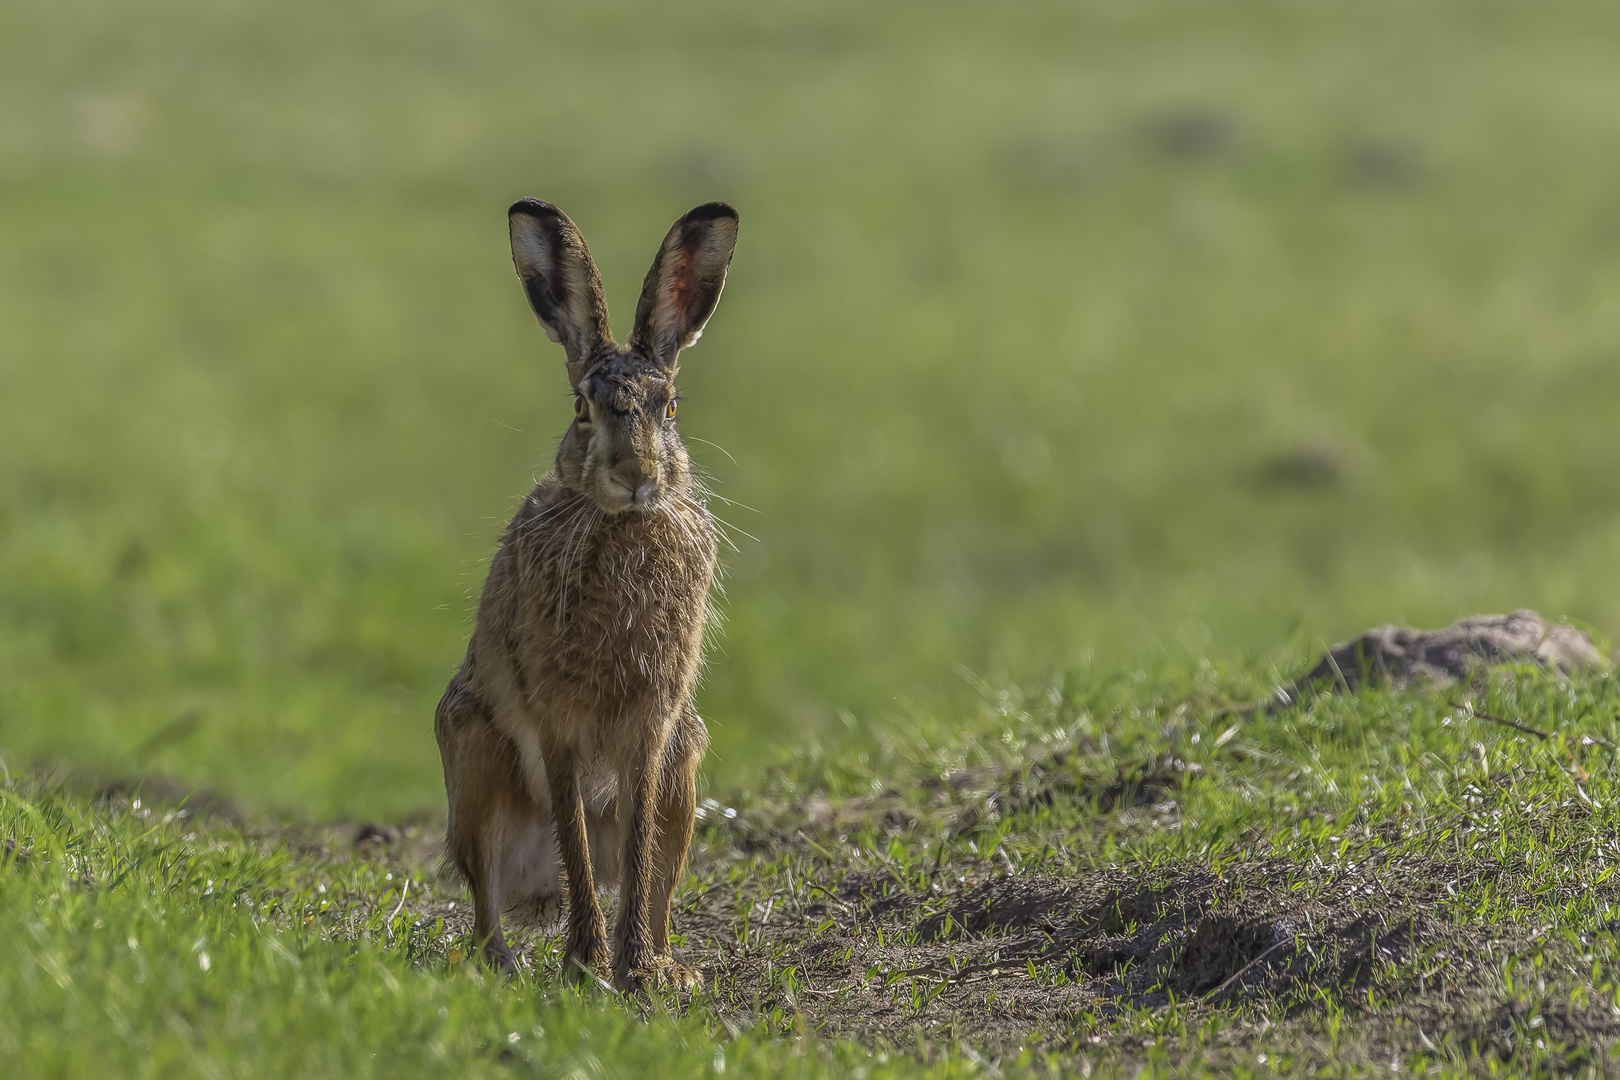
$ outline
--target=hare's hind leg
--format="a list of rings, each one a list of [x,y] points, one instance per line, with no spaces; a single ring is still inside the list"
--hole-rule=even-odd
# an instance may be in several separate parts
[[[607,966],[606,924],[596,897],[585,806],[580,789],[578,762],[572,749],[543,732],[541,745],[553,806],[557,840],[568,891],[568,925],[566,949],[570,973],[576,975],[604,970]]]
[[[664,750],[659,790],[658,829],[655,874],[651,902],[653,949],[669,981],[682,989],[689,989],[697,982],[697,973],[675,962],[669,940],[671,898],[684,870],[695,825],[696,809],[696,775],[708,742],[706,728],[692,705],[686,705]]]
[[[539,810],[526,794],[514,747],[495,729],[489,708],[458,677],[452,681],[436,711],[435,731],[443,762],[448,801],[447,854],[467,881],[473,894],[474,914],[473,934],[487,961],[511,975],[517,971],[516,959],[501,932],[502,876],[505,850],[511,833],[533,828]]]

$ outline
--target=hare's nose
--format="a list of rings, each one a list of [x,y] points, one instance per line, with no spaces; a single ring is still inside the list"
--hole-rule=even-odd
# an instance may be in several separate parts
[[[632,497],[633,504],[640,505],[647,505],[656,501],[660,492],[660,486],[657,479],[649,479],[634,490]]]

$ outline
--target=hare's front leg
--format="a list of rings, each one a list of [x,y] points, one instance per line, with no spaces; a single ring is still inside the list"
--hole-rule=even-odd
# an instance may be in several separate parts
[[[664,751],[659,796],[657,848],[655,858],[655,879],[652,890],[651,913],[653,948],[664,975],[673,986],[689,991],[697,981],[697,973],[675,962],[669,940],[671,898],[683,874],[695,825],[696,811],[696,775],[707,745],[707,731],[695,710],[689,705],[684,708]]]
[[[665,740],[650,732],[651,737],[637,741],[620,763],[618,797],[621,842],[619,905],[613,982],[620,990],[641,991],[649,978],[655,978],[658,965],[653,935],[651,895],[655,876],[655,815],[659,801],[660,766]]]
[[[560,854],[568,889],[567,961],[572,975],[602,971],[607,965],[606,925],[596,895],[589,849],[585,809],[578,785],[576,757],[572,749],[562,746],[556,739],[542,738],[542,748],[552,800]]]

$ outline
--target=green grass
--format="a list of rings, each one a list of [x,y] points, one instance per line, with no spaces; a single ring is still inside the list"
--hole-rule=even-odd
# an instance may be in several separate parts
[[[22,844],[6,853],[0,919],[6,943],[0,974],[0,1048],[11,1076],[399,1076],[630,1076],[672,1069],[677,1075],[761,1074],[838,1075],[853,1064],[875,1077],[895,1074],[897,1067],[854,1046],[836,1046],[805,1062],[804,1049],[747,1031],[715,1046],[702,1023],[654,1013],[650,1021],[566,988],[503,984],[468,964],[446,965],[442,943],[433,957],[433,932],[387,916],[400,891],[392,873],[362,862],[301,868],[286,852],[224,828],[194,830],[174,814],[111,813],[57,797],[27,798],[8,787],[0,790],[0,832]]]
[[[643,1075],[653,1067],[672,1075],[1092,1075],[1369,1075],[1390,1069],[1448,1075],[1593,1075],[1620,1034],[1620,942],[1616,936],[1620,702],[1612,677],[1561,680],[1519,670],[1470,695],[1478,711],[1555,732],[1543,741],[1470,716],[1442,695],[1379,692],[1238,722],[1211,707],[1227,680],[1149,684],[1074,674],[1059,684],[993,693],[951,745],[896,739],[885,753],[803,762],[706,828],[680,901],[681,949],[706,975],[693,999],[634,1005],[558,982],[560,939],[518,935],[530,971],[506,985],[467,960],[466,893],[408,846],[360,852],[336,834],[247,830],[118,799],[94,804],[59,790],[12,784],[1,789],[0,1052],[31,1076],[119,1075]],[[1191,866],[1230,883],[1213,901],[1241,911],[1262,872],[1286,899],[1341,918],[1368,916],[1429,926],[1428,950],[1376,960],[1361,983],[1348,976],[1211,1003],[1203,996],[1101,999],[1023,1027],[1020,1013],[975,1027],[974,1011],[994,1012],[994,996],[905,971],[930,944],[921,927],[971,891],[957,883],[1109,880],[1166,889]],[[1039,793],[1089,790],[1167,759],[1183,762],[1155,808]],[[1085,956],[1059,934],[1038,965],[1014,959],[994,989],[1071,988]],[[985,771],[984,787],[941,802],[937,779],[967,767]],[[858,880],[865,899],[805,920],[801,907]],[[993,928],[948,946],[962,967],[1000,939]],[[829,797],[842,824],[818,827],[804,807]],[[1094,746],[1054,773],[1052,752]],[[828,978],[844,947],[856,951],[847,976]],[[856,1043],[844,1037],[868,1017],[877,1027]],[[928,808],[897,823],[892,807]]]
[[[1258,695],[1323,645],[1384,621],[1436,624],[1520,606],[1620,634],[1620,152],[1618,14],[1598,2],[456,3],[14,0],[0,7],[0,760],[15,777],[45,762],[217,788],[249,809],[250,820],[431,820],[443,810],[431,706],[460,657],[488,553],[569,418],[560,354],[543,341],[510,271],[502,212],[513,197],[538,195],[579,222],[602,269],[621,332],[657,239],[680,211],[713,197],[735,204],[744,218],[727,297],[683,369],[683,427],[739,530],[724,606],[728,622],[700,696],[715,739],[703,782],[765,828],[772,859],[801,859],[802,799],[824,789],[837,803],[893,786],[925,802],[936,789],[910,786],[976,754],[1018,770],[1037,747],[1018,713],[1087,743],[1080,770],[1104,777],[1196,732],[1229,786],[1201,781],[1180,801],[1199,826],[1160,833],[1078,801],[999,820],[997,835],[1020,859],[1063,836],[1049,870],[1325,857],[1321,813],[1400,823],[1409,846],[1453,838],[1471,798],[1515,824],[1497,831],[1501,860],[1529,859],[1510,889],[1446,908],[1461,924],[1587,926],[1596,918],[1612,763],[1588,746],[1532,743],[1455,724],[1440,701],[1378,695],[1240,727],[1221,752],[1250,743],[1290,763],[1241,765],[1210,752],[1223,706]],[[491,1063],[537,1023],[549,1033],[541,1070],[631,1073],[637,1060],[713,1067],[714,1002],[646,1027],[605,1001],[581,1004],[540,980],[516,989],[418,956],[381,927],[305,929],[291,914],[307,902],[309,861],[219,826],[131,820],[28,784],[6,788],[4,833],[38,852],[0,877],[0,1058],[30,1041],[40,1075],[256,1068],[267,1075],[508,1069]],[[751,1011],[730,1071],[912,1069],[899,1047],[886,1059],[828,1040],[800,1057]],[[1582,683],[1573,695],[1531,678],[1524,700],[1497,704],[1615,741],[1609,683]],[[1571,795],[1571,753],[1599,805],[1569,833],[1528,827]],[[968,859],[927,814],[899,840],[896,857]],[[340,868],[368,919],[391,887],[363,866]],[[259,908],[205,897],[194,887],[234,875]],[[1519,778],[1494,792],[1464,779],[1472,768]],[[1608,968],[1558,991],[1598,995]]]

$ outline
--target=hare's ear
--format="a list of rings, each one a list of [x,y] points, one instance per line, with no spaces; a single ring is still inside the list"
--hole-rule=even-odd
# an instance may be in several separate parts
[[[677,221],[668,233],[646,277],[637,308],[630,342],[669,369],[675,366],[678,352],[696,340],[719,301],[737,236],[739,217],[734,208],[716,201],[694,208]]]
[[[606,304],[598,272],[585,243],[572,221],[555,206],[536,199],[522,199],[508,210],[513,261],[530,304],[550,340],[564,344],[570,381],[576,385],[596,359],[602,344],[612,341]]]

